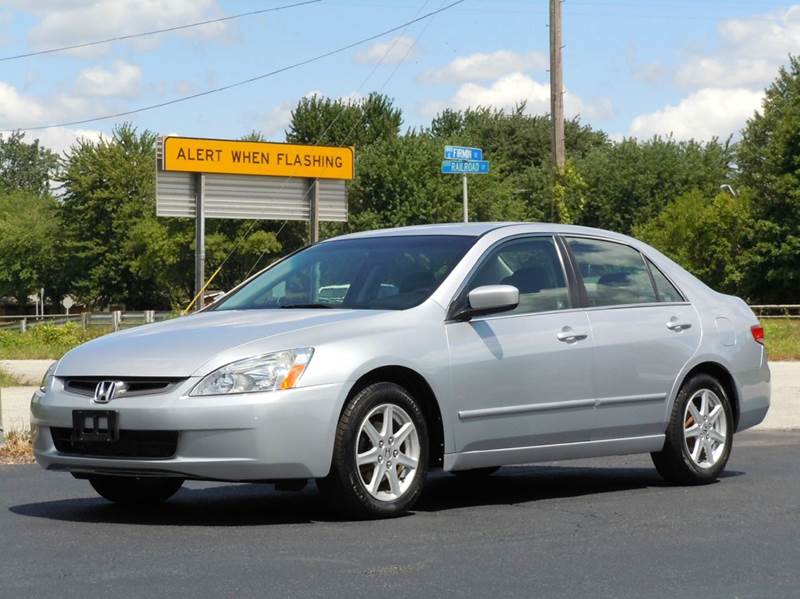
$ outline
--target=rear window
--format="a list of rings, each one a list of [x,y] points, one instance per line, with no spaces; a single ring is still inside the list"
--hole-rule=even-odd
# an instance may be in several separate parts
[[[626,245],[609,241],[581,238],[567,238],[567,242],[574,256],[584,284],[590,305],[599,306],[626,305],[644,303],[654,303],[658,301],[647,266],[640,252]]]

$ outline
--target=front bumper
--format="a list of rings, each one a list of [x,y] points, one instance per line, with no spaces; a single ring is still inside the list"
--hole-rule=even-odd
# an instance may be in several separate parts
[[[343,384],[321,385],[274,392],[226,396],[192,397],[185,396],[198,380],[192,377],[170,393],[116,399],[104,405],[94,404],[90,398],[65,392],[57,379],[47,394],[35,393],[31,405],[31,420],[34,432],[34,452],[37,462],[46,469],[68,471],[78,474],[159,475],[211,480],[241,481],[325,477],[330,469],[336,425],[345,393]],[[143,431],[178,431],[177,450],[171,458],[159,459],[91,457],[59,453],[54,444],[49,427],[72,427],[72,410],[117,410],[120,430]]]

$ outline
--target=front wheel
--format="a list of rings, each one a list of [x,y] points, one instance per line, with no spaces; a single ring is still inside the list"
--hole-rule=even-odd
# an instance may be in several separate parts
[[[698,374],[687,380],[678,393],[667,430],[663,450],[650,454],[660,475],[668,481],[677,484],[706,484],[716,480],[726,465],[731,451],[734,420],[730,401],[718,380],[708,374]]]
[[[125,477],[103,476],[89,478],[89,482],[96,492],[104,498],[115,503],[130,506],[152,505],[164,502],[176,493],[184,482],[182,478],[154,477]]]
[[[410,509],[421,493],[427,471],[428,457],[428,436],[426,422],[422,411],[416,400],[402,387],[393,383],[376,383],[365,388],[349,401],[342,414],[337,428],[330,475],[317,481],[319,489],[332,507],[341,514],[355,518],[371,517],[378,518],[398,515]]]

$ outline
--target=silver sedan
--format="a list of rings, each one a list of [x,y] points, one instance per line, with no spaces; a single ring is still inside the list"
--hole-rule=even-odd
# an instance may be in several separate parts
[[[360,233],[328,240],[290,255],[244,282],[201,313],[101,337],[69,352],[48,373],[32,402],[36,458],[43,467],[87,479],[100,495],[115,502],[134,504],[163,501],[176,492],[185,479],[271,482],[283,488],[301,488],[311,478],[334,507],[350,515],[380,517],[407,511],[419,497],[428,469],[435,468],[474,478],[489,475],[500,466],[540,461],[649,452],[663,478],[682,485],[715,481],[728,460],[734,433],[760,423],[769,408],[770,377],[760,324],[742,300],[715,292],[654,249],[630,237],[600,230],[563,225],[491,223],[416,227]]]

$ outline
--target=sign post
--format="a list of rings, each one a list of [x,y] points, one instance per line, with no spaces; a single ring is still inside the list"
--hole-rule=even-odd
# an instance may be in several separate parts
[[[168,136],[159,140],[156,165],[156,215],[168,217],[193,217],[196,223],[195,240],[195,302],[199,308],[203,306],[202,291],[211,282],[205,280],[205,218],[292,220],[308,220],[311,243],[319,241],[319,222],[324,221],[347,221],[347,198],[345,182],[354,177],[354,149],[350,147],[322,146]]]
[[[445,146],[444,153],[444,159],[441,165],[441,172],[444,174],[461,174],[463,182],[463,222],[468,222],[468,185],[467,174],[488,174],[490,170],[490,162],[483,160],[483,149],[477,148],[454,146]]]
[[[205,281],[205,217],[204,210],[205,204],[204,200],[205,190],[205,177],[204,173],[195,173],[195,190],[196,196],[195,219],[196,228],[195,243],[195,294],[197,298],[196,302],[197,310],[202,309],[204,305],[204,301],[202,292]]]

